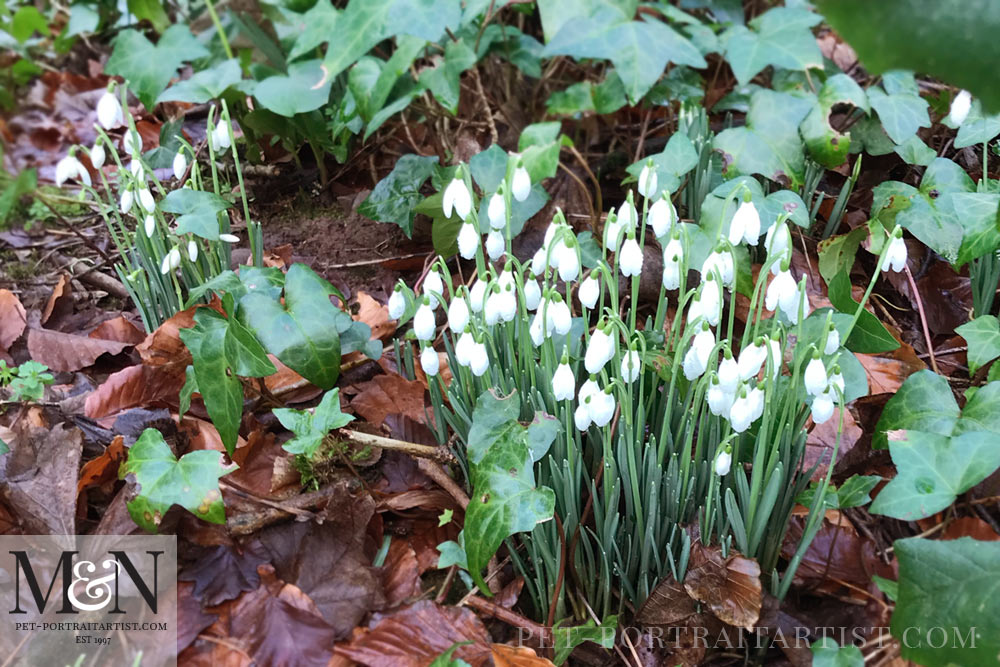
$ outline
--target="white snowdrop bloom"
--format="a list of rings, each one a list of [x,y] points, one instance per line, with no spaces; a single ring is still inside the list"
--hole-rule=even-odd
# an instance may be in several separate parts
[[[718,249],[709,254],[701,268],[701,274],[702,280],[705,280],[717,270],[723,285],[731,289],[735,283],[735,265],[732,253],[727,250],[718,250]]]
[[[725,449],[723,449],[716,458],[714,466],[714,470],[717,475],[721,477],[727,475],[730,471],[732,459],[731,453]]]
[[[146,214],[144,222],[144,231],[147,237],[147,238],[151,238],[156,228],[156,221],[154,215],[150,214]]]
[[[564,400],[572,400],[575,393],[575,377],[565,358],[558,366],[552,378],[552,388],[554,397],[557,401]]]
[[[593,309],[599,299],[600,293],[600,282],[595,276],[595,272],[592,272],[580,285],[577,291],[578,298],[583,306],[588,309]]]
[[[722,287],[713,275],[702,283],[701,288],[689,307],[688,320],[692,322],[702,316],[711,326],[715,326],[720,322],[722,306]]]
[[[451,218],[453,210],[461,219],[465,220],[469,217],[472,207],[472,202],[471,195],[463,180],[455,177],[446,187],[443,194],[442,203],[443,212],[446,218]]]
[[[498,323],[501,318],[501,309],[502,295],[498,288],[495,288],[487,298],[483,312],[485,321],[487,325],[492,326]]]
[[[445,289],[443,280],[439,272],[435,269],[431,269],[425,277],[422,284],[422,293],[431,297],[431,308],[436,309],[439,303],[437,297],[443,297]]]
[[[658,182],[658,178],[655,169],[651,168],[648,162],[643,166],[638,179],[637,189],[643,197],[650,198],[656,194]]]
[[[735,398],[734,394],[727,392],[722,386],[717,377],[713,377],[713,379],[706,396],[709,407],[713,415],[718,416],[728,416]]]
[[[719,365],[717,373],[720,384],[725,392],[735,394],[741,380],[738,363],[731,353],[727,350],[722,360]]]
[[[771,273],[777,275],[785,262],[790,262],[792,254],[791,247],[791,235],[787,223],[783,221],[773,225],[769,228],[765,238],[765,244],[768,259],[777,258],[771,266]]]
[[[466,367],[470,366],[476,347],[476,343],[471,333],[466,330],[461,335],[455,345],[455,358],[459,365]]]
[[[543,239],[542,247],[547,249],[551,245],[559,228],[559,224],[553,220],[546,228]]]
[[[735,398],[730,411],[729,420],[734,432],[741,433],[747,430],[753,421],[753,408],[751,399],[748,391],[744,388],[739,395]]]
[[[55,173],[55,181],[57,186],[61,186],[68,180],[74,179],[79,181],[88,186],[92,185],[89,173],[80,161],[74,156],[69,155],[59,160],[56,166]]]
[[[181,259],[180,253],[177,247],[173,247],[164,257],[161,263],[161,274],[166,274],[173,270],[177,269],[180,265]]]
[[[477,313],[482,312],[487,295],[486,291],[489,280],[477,278],[470,291],[469,300],[472,312]]]
[[[779,308],[784,312],[795,311],[798,306],[799,295],[796,281],[788,270],[782,270],[771,281],[767,288],[765,295],[765,307],[770,311],[775,311]]]
[[[579,277],[580,269],[580,263],[575,244],[569,246],[564,243],[560,243],[558,247],[554,250],[553,256],[561,279],[565,282],[575,281]]]
[[[800,316],[808,316],[810,308],[805,292],[805,275],[796,286],[796,291],[794,300],[790,300],[783,302],[779,301],[779,307],[781,307],[788,321],[793,325],[798,323]]]
[[[462,257],[467,260],[474,258],[479,247],[480,243],[480,236],[471,222],[464,222],[460,229],[457,240],[459,252]]]
[[[405,312],[406,306],[406,300],[401,286],[397,285],[390,296],[388,302],[388,312],[390,319],[397,320],[401,318]]]
[[[821,424],[827,421],[833,416],[835,408],[834,398],[829,389],[814,397],[811,408],[811,416],[815,424]]]
[[[127,214],[130,212],[133,205],[134,198],[130,189],[124,189],[120,196],[120,209],[122,214]]]
[[[972,99],[970,93],[965,90],[961,90],[952,101],[948,115],[948,119],[953,126],[960,126],[964,122],[970,112]]]
[[[813,396],[817,396],[826,390],[828,386],[828,378],[825,367],[821,358],[814,356],[807,365],[804,375],[804,385],[807,392]]]
[[[487,234],[485,245],[486,251],[491,261],[496,261],[504,254],[505,248],[505,240],[502,232],[497,230],[492,230]]]
[[[528,278],[525,282],[523,287],[525,306],[528,311],[534,311],[539,305],[541,298],[541,290],[538,281],[534,279]]]
[[[835,353],[840,346],[840,335],[836,328],[831,326],[827,335],[824,348],[824,355],[830,355]]]
[[[483,376],[489,368],[490,363],[486,346],[481,342],[476,342],[472,351],[472,357],[470,361],[470,368],[474,376],[479,377]]]
[[[436,325],[434,312],[429,303],[429,299],[425,297],[415,313],[413,324],[414,333],[418,340],[425,341],[433,339],[435,335]]]
[[[763,342],[754,342],[740,352],[739,358],[737,363],[739,372],[740,379],[746,381],[757,376],[762,366],[767,358],[767,350]]]
[[[637,228],[639,220],[637,209],[628,199],[619,206],[617,213],[618,223],[623,226],[626,231],[632,231]]]
[[[503,229],[506,225],[506,208],[504,196],[499,191],[491,196],[488,205],[487,214],[491,228],[495,230]]]
[[[531,273],[536,276],[542,275],[547,265],[547,246],[544,245],[535,251],[530,264]]]
[[[665,289],[671,290],[679,289],[683,257],[683,247],[679,238],[673,238],[664,249],[663,260],[664,265],[662,283]]]
[[[643,252],[634,236],[630,234],[623,244],[619,253],[619,265],[622,275],[627,277],[640,275],[643,263]]]
[[[510,322],[517,318],[517,303],[516,292],[512,284],[502,288],[499,296],[498,303],[499,314],[501,322]]]
[[[421,350],[420,361],[421,367],[425,374],[432,377],[437,375],[440,369],[440,359],[434,348],[428,345]]]
[[[889,271],[890,269],[895,272],[901,272],[906,266],[908,254],[906,245],[902,237],[894,234],[882,264],[882,271]]]
[[[233,234],[227,233],[222,233],[218,235],[218,240],[223,242],[230,243],[235,243],[239,242],[239,237]]]
[[[594,379],[588,378],[580,387],[577,397],[580,404],[588,404],[588,399],[602,390]]]
[[[536,347],[540,346],[545,340],[547,329],[544,325],[544,318],[540,309],[535,315],[529,327],[529,334],[533,344]]]
[[[187,245],[187,249],[188,257],[191,262],[196,262],[198,257],[199,251],[197,242],[194,240],[190,240]]]
[[[133,159],[129,161],[128,169],[136,181],[141,182],[143,186],[145,185],[146,177],[145,171],[140,160]]]
[[[229,132],[229,128],[228,124],[224,122],[220,122],[213,130],[212,135],[213,149],[216,151],[222,152],[228,149],[232,144]]]
[[[771,376],[772,382],[780,373],[783,360],[783,351],[779,339],[775,338],[770,338],[767,343],[767,359],[771,369]]]
[[[617,252],[627,228],[627,227],[612,211],[608,216],[604,229],[603,243],[610,250]]]
[[[500,273],[497,282],[501,289],[505,290],[508,286],[515,287],[515,278],[513,270],[513,266],[511,263],[507,263],[503,270]]]
[[[732,219],[728,236],[731,245],[738,245],[744,241],[751,245],[757,245],[760,234],[760,218],[757,210],[751,201],[742,201]]]
[[[829,376],[829,383],[828,392],[834,388],[838,389],[842,396],[846,388],[846,383],[840,369],[839,365],[835,365],[832,370]]]
[[[448,320],[448,324],[452,331],[456,333],[464,331],[469,322],[470,318],[469,308],[463,296],[455,296],[450,303],[447,314]]]
[[[162,258],[160,268],[161,274],[165,275],[169,273],[171,269],[170,268],[170,258],[169,253]]]
[[[627,354],[623,356],[621,367],[621,377],[627,383],[632,383],[640,376],[641,370],[640,356],[638,350],[630,350]]]
[[[590,397],[590,414],[594,424],[599,427],[603,427],[610,423],[615,411],[616,404],[613,395],[608,393],[610,387],[603,391],[600,391]]]
[[[588,405],[581,404],[577,406],[574,412],[574,421],[576,428],[580,431],[586,431],[592,422]]]
[[[647,213],[647,218],[657,239],[661,239],[669,233],[676,221],[677,214],[668,196],[663,196],[655,201],[650,207]]]
[[[96,108],[96,113],[99,124],[106,130],[114,129],[124,124],[124,116],[121,104],[113,92],[105,91],[99,99]]]
[[[106,154],[104,147],[102,145],[95,143],[92,147],[89,153],[90,160],[95,169],[99,169],[105,164]]]
[[[143,145],[142,137],[137,132],[133,132],[130,130],[125,132],[122,141],[122,145],[123,149],[126,153],[134,158],[141,152]]]
[[[753,385],[748,394],[748,398],[750,403],[751,413],[751,421],[755,421],[762,416],[765,405],[765,397],[764,392],[760,389],[758,385]]]
[[[705,324],[701,331],[695,335],[690,348],[685,355],[683,366],[685,377],[689,380],[693,380],[701,376],[705,371],[716,342],[715,335]]]
[[[148,212],[154,212],[156,204],[152,194],[148,188],[143,187],[138,192],[139,203],[144,210]]]
[[[182,151],[178,151],[175,155],[172,162],[172,169],[175,179],[179,180],[183,178],[187,168],[187,161]]]
[[[614,355],[614,340],[604,331],[597,327],[591,337],[585,355],[584,365],[589,374],[597,374]]]
[[[526,168],[519,166],[513,172],[511,183],[511,193],[514,199],[519,202],[523,202],[529,197],[531,190],[531,183],[530,176]]]
[[[561,298],[550,303],[548,307],[548,315],[552,327],[557,334],[564,335],[568,333],[572,325],[572,315],[567,303]]]

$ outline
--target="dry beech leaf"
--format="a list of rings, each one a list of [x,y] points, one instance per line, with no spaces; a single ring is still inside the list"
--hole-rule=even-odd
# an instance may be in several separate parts
[[[121,342],[131,345],[137,345],[143,342],[146,337],[145,333],[122,315],[118,316],[100,323],[89,335],[92,338]]]
[[[3,288],[0,292],[0,351],[6,352],[10,347],[22,334],[26,326],[26,311],[15,294]]]
[[[179,374],[168,366],[135,365],[128,367],[111,375],[93,392],[88,395],[84,407],[86,416],[92,419],[99,419],[132,408],[151,405],[156,403],[175,404],[185,380],[183,368]]]
[[[72,288],[69,274],[64,273],[60,275],[57,283],[54,287],[41,316],[41,324],[46,324],[51,320],[57,325],[64,318],[72,313],[74,300],[72,293]]]
[[[378,302],[370,295],[363,291],[359,291],[356,296],[356,300],[360,308],[355,319],[368,325],[371,329],[373,339],[384,339],[390,337],[397,329],[396,321],[390,319],[387,306]]]
[[[117,480],[119,465],[125,458],[124,439],[122,435],[117,435],[101,454],[84,464],[80,472],[77,488],[78,495],[83,493],[87,488],[98,486]]]
[[[409,542],[395,537],[391,542],[382,571],[382,578],[386,601],[386,607],[391,608],[410,600],[419,597],[422,591],[419,566],[415,552]]]
[[[762,591],[759,566],[757,562],[732,550],[727,558],[723,558],[718,547],[707,547],[696,541],[692,546],[688,570],[684,580],[684,588],[693,598],[707,605],[714,615],[725,623],[750,630],[755,626],[759,618],[762,602]]]
[[[104,353],[115,355],[130,345],[121,342],[95,339],[90,337],[43,329],[32,329],[28,330],[28,349],[32,359],[44,364],[54,371],[76,371],[90,366]]]
[[[636,621],[645,626],[675,626],[685,619],[695,614],[697,610],[694,601],[681,584],[669,575],[659,581],[636,615]]]
[[[492,644],[491,649],[494,667],[554,667],[554,664],[549,660],[538,656],[533,649],[526,647],[517,647],[504,644]]]
[[[828,589],[839,590],[845,583],[864,589],[870,585],[872,574],[896,579],[892,566],[886,564],[879,558],[877,545],[869,538],[860,536],[849,521],[841,514],[837,513],[825,518],[813,541],[806,550],[795,576],[795,582],[815,587],[829,584]],[[806,517],[792,516],[782,550],[782,555],[787,558],[793,557],[801,539]]]
[[[9,444],[11,450],[4,468],[0,469],[0,486],[5,487],[5,500],[13,510],[25,532],[31,534],[74,535],[76,531],[75,516],[77,501],[77,480],[82,449],[83,435],[80,429],[60,423],[51,429],[44,427],[32,427],[23,432]]]
[[[875,395],[885,393],[895,393],[906,379],[912,374],[927,367],[925,363],[917,357],[913,347],[903,342],[900,347],[892,352],[881,355],[857,354],[858,359],[866,370],[869,386],[869,395]]]
[[[946,540],[957,539],[963,537],[969,537],[981,541],[1000,541],[1000,536],[989,523],[977,517],[959,517],[948,524],[948,525],[941,534],[940,539]]]
[[[351,407],[369,422],[378,425],[382,424],[388,415],[399,414],[404,415],[418,422],[425,422],[424,385],[417,380],[409,381],[397,374],[385,374],[374,377],[371,381],[358,385],[360,393],[351,400]]]

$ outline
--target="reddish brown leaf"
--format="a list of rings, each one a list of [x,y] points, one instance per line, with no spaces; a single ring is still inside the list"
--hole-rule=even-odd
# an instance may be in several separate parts
[[[838,512],[824,519],[819,531],[807,550],[795,575],[795,581],[815,586],[832,583],[834,589],[840,588],[843,582],[865,589],[871,584],[871,577],[875,574],[895,579],[892,568],[878,558],[877,547],[869,538],[860,536],[848,520]],[[789,558],[793,557],[801,539],[806,517],[793,516],[782,549],[783,556]]]
[[[377,376],[370,381],[359,386],[360,392],[351,402],[351,407],[368,421],[380,426],[389,414],[402,414],[418,422],[424,422],[424,395],[425,389],[423,384],[416,380],[409,381],[397,374],[386,374]]]
[[[696,541],[692,546],[688,570],[684,580],[684,587],[690,596],[707,605],[714,615],[725,623],[750,630],[756,625],[761,611],[762,595],[759,566],[756,561],[731,550],[728,558],[723,558],[719,547],[707,547]]]
[[[3,288],[0,292],[0,351],[6,352],[10,347],[21,335],[26,327],[26,311],[15,294]]]
[[[178,651],[182,651],[193,642],[200,633],[214,623],[218,616],[204,612],[201,601],[193,595],[194,585],[186,582],[179,582],[177,588],[178,601],[177,616],[177,639]]]
[[[180,390],[186,380],[182,369],[178,375],[176,368],[168,365],[158,366],[136,365],[121,370],[109,376],[101,386],[87,397],[85,404],[85,413],[88,418],[97,419],[111,415],[127,409],[155,404],[176,404]]]
[[[694,602],[680,583],[668,575],[659,581],[636,615],[636,621],[645,626],[674,626],[696,613],[697,609]]]
[[[539,657],[533,649],[526,647],[516,647],[503,644],[491,644],[491,650],[494,667],[554,667],[554,665],[550,660]]]
[[[977,517],[959,517],[948,524],[942,533],[940,539],[946,540],[957,539],[963,537],[969,537],[981,541],[1000,541],[1000,536],[989,523]]]
[[[6,498],[27,534],[75,535],[75,513],[77,497],[77,478],[82,449],[83,435],[79,429],[60,424],[50,430],[44,427],[29,427],[8,443],[11,450],[4,468],[0,468],[0,487],[5,487]]]
[[[386,601],[386,607],[391,608],[417,597],[421,594],[422,590],[419,567],[415,552],[408,542],[402,539],[394,538],[391,542],[382,571],[382,578]]]
[[[460,530],[461,522],[457,512],[452,521],[440,527],[438,519],[418,519],[413,521],[413,527],[410,539],[410,543],[416,554],[421,573],[437,567],[440,555],[437,546],[446,541],[456,540]]]
[[[424,667],[455,644],[470,641],[474,643],[458,647],[452,657],[463,659],[475,667],[489,665],[493,651],[486,628],[472,611],[463,607],[444,607],[426,599],[386,614],[375,613],[367,629],[358,629],[350,642],[336,646],[335,652],[369,667]]]
[[[122,315],[116,317],[100,323],[89,335],[92,338],[121,342],[130,345],[137,345],[143,342],[147,335]]]
[[[843,428],[839,436],[839,449],[837,448],[838,442],[838,430],[840,430],[840,409],[837,408],[832,417],[822,424],[814,426],[807,437],[805,456],[801,468],[804,472],[810,469],[820,461],[812,477],[814,481],[825,477],[827,472],[833,451],[837,449],[837,462],[842,461],[845,454],[855,447],[863,432],[856,422],[849,409],[844,411]]]
[[[257,430],[250,433],[246,445],[235,450],[233,458],[240,468],[226,477],[229,481],[262,497],[275,497],[285,489],[299,484],[299,474],[290,463],[291,456],[276,443],[275,434]]]
[[[370,295],[363,291],[358,291],[356,298],[359,309],[354,319],[367,324],[371,329],[371,337],[375,339],[385,339],[395,333],[397,327],[395,320],[390,319],[387,306],[378,302]]]
[[[104,353],[116,355],[129,345],[120,342],[94,339],[89,337],[49,330],[32,328],[28,332],[28,349],[32,359],[44,364],[54,371],[76,371],[90,366]]]
[[[89,461],[82,467],[77,485],[77,494],[81,494],[88,488],[105,484],[117,480],[119,465],[125,458],[124,437],[118,434],[100,455]]]
[[[277,372],[263,379],[269,392],[287,404],[305,402],[317,397],[322,393],[321,389],[313,385],[272,355],[267,356],[276,367]]]
[[[41,316],[41,324],[47,324],[51,319],[54,326],[58,327],[60,321],[72,313],[74,301],[72,293],[72,288],[69,274],[64,273],[60,275],[57,283],[54,287]]]
[[[193,582],[193,596],[203,602],[205,606],[214,606],[226,601],[234,599],[243,592],[256,590],[261,585],[257,567],[268,562],[268,554],[257,545],[252,544],[245,548],[228,545],[220,545],[197,549],[192,563],[182,569],[178,576],[178,580]]]
[[[926,368],[926,364],[916,356],[915,352],[910,345],[903,343],[900,348],[892,352],[881,355],[857,354],[858,359],[866,370],[871,395],[883,393],[895,393],[909,375]]]

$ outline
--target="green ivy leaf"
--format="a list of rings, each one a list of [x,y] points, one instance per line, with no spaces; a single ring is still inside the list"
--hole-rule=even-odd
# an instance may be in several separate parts
[[[419,81],[429,89],[441,105],[454,115],[457,113],[460,94],[460,79],[462,74],[478,61],[475,51],[462,40],[448,42],[443,57],[439,57],[434,67],[425,68],[420,75]]]
[[[1000,320],[991,315],[983,315],[967,323],[956,328],[955,331],[967,341],[969,369],[970,374],[974,374],[977,369],[1000,357]]]
[[[850,133],[842,133],[830,126],[829,117],[835,105],[849,104],[868,113],[870,109],[867,96],[864,91],[852,78],[845,74],[836,74],[825,81],[817,96],[815,104],[799,128],[811,157],[817,162],[829,168],[834,168],[842,164],[849,154],[851,139]]]
[[[634,18],[638,5],[638,0],[540,0],[537,4],[545,41],[551,41],[568,21],[578,18],[588,18],[604,11],[618,21],[626,21]]]
[[[589,619],[585,624],[573,626],[564,626],[558,625],[552,629],[555,653],[553,662],[558,665],[564,664],[574,649],[584,643],[592,642],[608,649],[613,648],[616,634],[618,616],[611,615],[603,619],[600,625],[596,625],[593,619]]]
[[[968,115],[960,127],[954,143],[955,148],[962,148],[982,144],[990,141],[1000,134],[1000,114],[984,114],[980,100],[974,100]]]
[[[823,59],[810,28],[821,22],[822,18],[813,12],[795,8],[775,7],[749,22],[752,30],[744,26],[733,26],[720,37],[725,49],[725,55],[740,85],[748,83],[755,75],[768,66],[799,70],[823,67]]]
[[[676,132],[670,138],[661,152],[642,159],[634,163],[627,168],[630,178],[625,182],[638,182],[638,178],[648,159],[652,159],[657,176],[657,188],[672,193],[680,186],[682,177],[697,165],[699,157],[695,148],[689,137],[684,132]]]
[[[822,277],[829,284],[838,273],[850,271],[854,264],[857,251],[862,241],[866,240],[868,233],[867,227],[861,226],[846,234],[833,236],[820,242],[818,246],[818,267]]]
[[[253,94],[261,106],[281,116],[288,117],[318,109],[328,102],[332,81],[321,68],[321,61],[317,59],[294,63],[289,66],[288,73],[271,76],[257,83],[253,90]]]
[[[813,656],[812,667],[864,667],[864,658],[862,652],[857,646],[849,645],[842,647],[831,637],[823,636],[810,646]]]
[[[50,34],[47,18],[34,6],[27,4],[18,8],[10,18],[10,23],[6,30],[19,44],[24,44],[36,31],[42,35]]]
[[[892,635],[901,639],[902,657],[922,665],[941,667],[948,665],[995,665],[1000,654],[1000,597],[996,594],[1000,573],[1000,542],[977,541],[967,536],[956,540],[941,541],[922,538],[912,538],[895,541],[894,548],[899,564],[898,596],[890,627]]]
[[[886,404],[876,425],[872,443],[873,449],[883,449],[887,447],[887,432],[891,430],[913,430],[950,436],[960,415],[960,409],[951,392],[950,387],[946,379],[928,370],[923,370],[910,375]]]
[[[931,126],[927,109],[928,105],[916,92],[901,92],[890,94],[879,87],[875,86],[868,89],[868,97],[872,107],[877,113],[887,135],[898,145],[917,133],[918,128]]]
[[[178,235],[191,233],[208,240],[218,240],[219,234],[219,225],[218,214],[233,205],[215,193],[184,188],[172,190],[159,204],[160,211],[176,214],[176,231]]]
[[[137,525],[149,532],[156,532],[164,514],[173,505],[179,505],[206,521],[219,524],[225,523],[225,510],[218,482],[219,478],[235,470],[236,464],[222,465],[222,453],[212,450],[192,451],[177,459],[159,432],[154,429],[146,429],[129,449],[127,459],[119,469],[119,478],[124,479],[129,474],[134,475],[137,487],[137,496],[126,504],[130,515]]]
[[[288,55],[288,60],[294,60],[303,55],[310,52],[328,40],[333,33],[341,11],[334,7],[332,2],[318,2],[301,16],[302,31],[296,39]]]
[[[134,30],[124,30],[115,38],[113,51],[105,67],[106,74],[123,76],[133,92],[148,109],[153,109],[156,99],[167,86],[181,64],[209,56],[209,52],[191,33],[186,25],[179,24],[166,28],[155,46],[142,34]]]
[[[917,135],[913,135],[893,149],[906,163],[921,166],[929,166],[937,156],[936,152],[922,141]]]
[[[853,352],[866,353],[877,353],[891,351],[899,348],[900,344],[888,331],[875,315],[866,309],[862,309],[860,316],[850,336],[845,343],[845,347]],[[859,306],[852,296],[852,285],[848,274],[846,270],[836,274],[828,285],[828,297],[835,308],[842,313],[853,315]]]
[[[616,111],[627,104],[623,82],[613,69],[606,74],[604,81],[596,84],[589,81],[584,81],[571,85],[567,89],[553,93],[546,102],[547,112],[554,115],[576,115],[586,112],[595,112],[599,114],[608,114]]]
[[[200,104],[220,97],[228,88],[237,84],[242,78],[242,72],[238,60],[234,58],[219,63],[210,68],[195,73],[188,79],[177,83],[167,89],[157,97],[157,103],[168,101],[179,101]]]
[[[294,437],[281,445],[285,450],[293,454],[301,454],[308,458],[313,456],[322,443],[327,434],[336,429],[342,428],[355,418],[351,415],[343,414],[340,408],[339,389],[334,389],[325,393],[319,404],[312,410],[298,410],[286,408],[278,408],[273,410],[274,415],[285,428],[294,433]]]
[[[390,174],[380,181],[357,209],[360,214],[379,222],[394,222],[411,238],[413,230],[414,208],[423,198],[420,189],[433,172],[438,161],[436,156],[423,156],[410,154],[400,157]]]

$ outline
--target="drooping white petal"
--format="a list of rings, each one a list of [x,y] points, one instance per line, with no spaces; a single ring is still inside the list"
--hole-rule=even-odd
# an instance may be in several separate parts
[[[418,340],[428,341],[434,338],[436,330],[436,325],[434,311],[428,303],[422,303],[418,308],[414,316],[413,325],[414,334]]]
[[[760,219],[758,211],[752,202],[742,201],[732,219],[728,236],[729,242],[735,246],[745,241],[751,245],[756,245],[760,234]]]
[[[55,170],[55,182],[57,186],[61,186],[68,180],[80,178],[80,172],[87,172],[83,166],[76,157],[69,155],[58,161]]]
[[[457,240],[459,252],[464,259],[470,259],[474,258],[479,247],[480,241],[480,236],[473,225],[469,222],[465,222],[461,226]]]
[[[721,385],[717,382],[711,385],[707,393],[707,400],[711,413],[717,416],[728,416],[734,400],[734,395],[725,391]]]
[[[196,241],[190,240],[187,246],[188,257],[191,262],[196,262],[199,254],[198,245]]]
[[[222,233],[218,235],[218,240],[223,242],[230,243],[235,243],[239,242],[239,237],[233,234],[227,233]]]
[[[471,363],[472,357],[475,352],[475,340],[470,332],[466,331],[461,334],[455,345],[455,357],[460,366],[469,367]]]
[[[650,198],[656,194],[658,183],[656,169],[651,169],[647,163],[642,168],[638,180],[637,188],[639,192],[643,197]]]
[[[906,266],[908,255],[907,247],[902,237],[898,237],[894,235],[891,241],[882,265],[882,271],[886,271],[891,270],[895,272],[901,272]]]
[[[949,112],[948,119],[953,126],[960,126],[965,120],[970,112],[972,99],[970,93],[965,90],[961,90],[952,101]]]
[[[767,357],[767,348],[762,344],[753,343],[741,351],[737,364],[741,380],[748,380],[757,376]]]
[[[579,277],[580,269],[580,263],[575,247],[570,247],[561,243],[554,253],[555,262],[561,279],[565,282],[570,282],[575,280]]]
[[[721,477],[729,473],[731,467],[732,457],[730,452],[724,450],[720,452],[716,458],[714,466],[714,470],[717,475]]]
[[[181,262],[181,257],[179,249],[175,245],[169,252],[167,256],[169,260],[170,269],[172,270],[178,268]]]
[[[511,193],[514,199],[519,202],[525,201],[531,193],[531,182],[529,172],[522,166],[516,168],[512,176],[511,187]]]
[[[643,255],[642,250],[634,237],[629,237],[624,242],[619,253],[619,265],[622,275],[626,277],[637,276],[641,273],[643,262]]]
[[[140,205],[145,211],[150,212],[154,211],[156,204],[151,192],[148,188],[143,187],[138,191]]]
[[[720,363],[718,369],[718,378],[723,391],[734,395],[740,382],[740,375],[738,363],[734,357],[731,356],[727,358],[725,356]]]
[[[477,313],[482,312],[485,304],[486,296],[487,280],[477,279],[470,290],[469,301],[472,312]]]
[[[499,291],[493,291],[487,298],[483,312],[485,321],[487,325],[492,326],[498,323],[501,318],[501,308],[502,296]]]
[[[591,336],[585,355],[585,368],[589,374],[597,374],[614,355],[614,340],[606,333],[600,329],[596,329]]]
[[[95,169],[99,169],[104,165],[106,157],[106,153],[103,146],[95,143],[89,153],[90,160]]]
[[[572,325],[572,315],[570,310],[565,301],[561,300],[549,303],[548,314],[551,319],[553,329],[556,334],[564,335],[568,333]]]
[[[821,424],[829,420],[834,415],[835,405],[832,394],[828,391],[825,391],[814,398],[811,408],[811,416],[815,424]]]
[[[453,332],[459,333],[464,331],[469,322],[470,315],[468,306],[464,297],[456,296],[452,300],[449,306],[447,315],[449,326]]]
[[[765,237],[765,244],[768,260],[776,257],[775,261],[771,266],[771,272],[776,276],[781,270],[782,264],[786,261],[790,261],[791,257],[791,235],[787,223],[783,221],[770,227]]]
[[[620,370],[622,379],[627,383],[631,383],[638,379],[641,372],[641,365],[639,352],[636,350],[631,350],[623,357]]]
[[[187,167],[187,161],[185,156],[182,151],[178,151],[173,158],[172,169],[174,177],[179,180],[184,177]]]
[[[121,104],[115,95],[111,92],[105,91],[99,99],[97,104],[96,111],[98,122],[105,130],[114,129],[124,124],[124,116]]]
[[[120,210],[122,214],[126,214],[130,213],[133,203],[133,195],[131,190],[126,189],[122,191],[120,198]]]
[[[425,346],[421,352],[420,359],[421,367],[425,374],[432,377],[437,375],[440,369],[440,358],[432,346]]]
[[[144,231],[147,237],[147,238],[151,238],[156,228],[156,223],[155,216],[151,214],[146,214],[144,222]]]
[[[406,299],[401,288],[399,289],[394,289],[388,300],[388,314],[390,319],[397,320],[401,318],[405,312],[406,306]]]
[[[676,212],[669,198],[667,197],[661,197],[654,202],[650,207],[647,213],[647,218],[657,239],[665,237],[671,230],[676,220]]]
[[[600,391],[591,396],[590,407],[591,418],[596,426],[603,427],[609,423],[614,415],[616,404],[613,396],[605,391]]]
[[[498,306],[500,315],[500,321],[505,322],[511,322],[517,317],[517,302],[516,293],[513,286],[508,286],[502,289],[498,302]]]
[[[537,309],[541,298],[541,290],[538,281],[534,279],[528,278],[525,282],[523,289],[524,293],[525,307],[528,311],[533,311]]]
[[[574,412],[574,422],[577,429],[581,431],[586,431],[592,422],[589,407],[589,405],[579,404]]]
[[[572,400],[575,393],[575,378],[569,364],[564,362],[559,364],[556,371],[553,375],[552,382],[553,397],[557,400]]]
[[[505,242],[503,232],[493,229],[487,235],[485,244],[486,252],[491,261],[496,261],[504,254],[505,248]]]
[[[445,289],[443,280],[439,272],[435,269],[431,269],[425,277],[422,284],[422,294],[431,296],[431,307],[436,309],[439,303],[437,297],[443,297]]]
[[[496,230],[503,229],[506,225],[506,208],[504,196],[499,192],[492,195],[489,201],[487,212],[491,228]]]
[[[810,395],[817,396],[826,390],[828,383],[828,379],[825,367],[822,360],[814,357],[808,362],[804,375],[804,385],[806,390]]]
[[[489,368],[490,362],[486,346],[483,342],[479,342],[474,345],[472,352],[472,357],[470,361],[470,368],[474,376],[479,377],[483,376]]]
[[[593,309],[600,295],[600,282],[591,274],[580,284],[577,293],[579,299],[582,305],[588,309]]]
[[[830,355],[835,353],[840,346],[840,336],[838,331],[834,327],[828,332],[824,348],[824,355]]]

